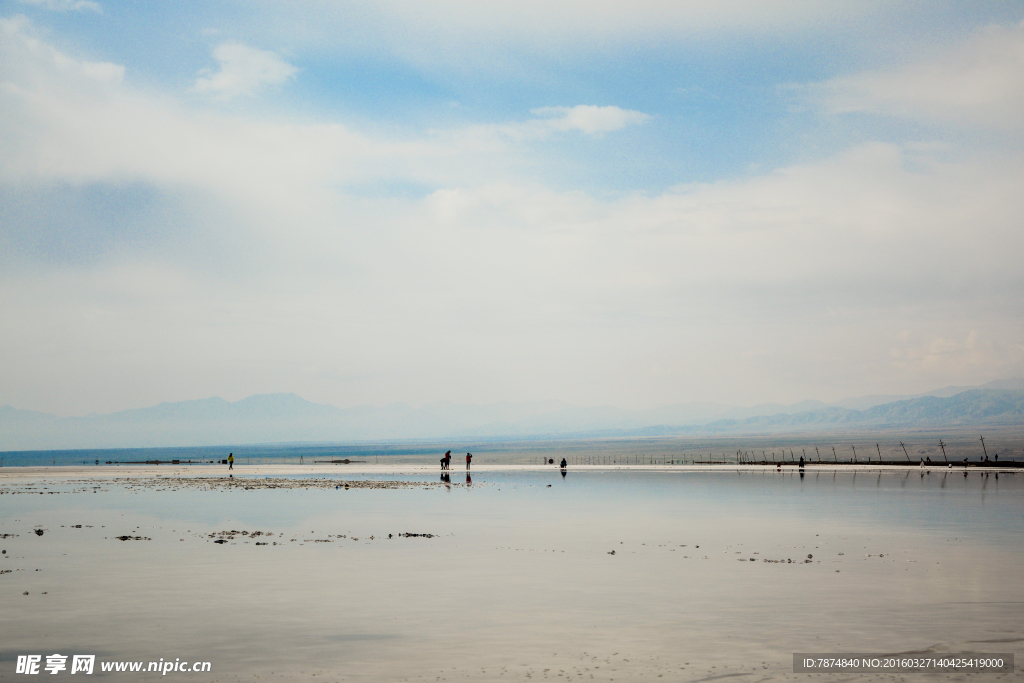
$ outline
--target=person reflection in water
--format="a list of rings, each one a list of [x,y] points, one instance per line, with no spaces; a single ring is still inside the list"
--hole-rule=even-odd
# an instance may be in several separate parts
[[[472,481],[471,477],[470,472],[466,471],[466,484],[467,486],[472,485]]]
[[[441,475],[441,482],[446,484],[446,486],[450,486],[450,475],[447,473],[443,472]]]

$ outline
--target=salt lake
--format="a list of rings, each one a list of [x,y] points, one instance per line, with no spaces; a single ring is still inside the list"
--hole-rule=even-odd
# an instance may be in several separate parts
[[[191,680],[506,681],[794,680],[793,652],[1012,652],[1024,639],[1024,475],[1011,473],[935,469],[726,468],[603,468],[485,467],[469,473],[455,465],[445,481],[437,470],[407,464],[336,471],[238,467],[230,479],[223,468],[134,469],[52,470],[0,475],[0,634],[0,680],[13,679],[18,655],[94,654],[98,661],[210,661],[210,673],[171,672],[168,676]],[[95,672],[98,677],[156,678],[160,675]],[[850,676],[815,673],[816,678],[846,681]],[[962,679],[966,674],[928,674],[936,678]]]

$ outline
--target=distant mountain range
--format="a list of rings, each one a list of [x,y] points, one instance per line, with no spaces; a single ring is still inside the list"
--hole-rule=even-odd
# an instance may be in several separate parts
[[[862,428],[991,425],[1024,425],[1024,379],[1001,380],[976,387],[949,387],[913,396],[865,396],[828,404],[818,401],[805,401],[791,405],[765,404],[744,408],[713,403],[684,403],[649,410],[631,411],[613,407],[578,407],[556,401],[494,404],[479,406],[440,402],[416,408],[403,404],[342,408],[310,402],[294,394],[257,395],[233,403],[217,398],[170,403],[102,415],[67,417],[0,406],[0,451],[59,449],[181,446],[302,442],[338,442],[397,439],[570,437],[732,433],[737,434]]]

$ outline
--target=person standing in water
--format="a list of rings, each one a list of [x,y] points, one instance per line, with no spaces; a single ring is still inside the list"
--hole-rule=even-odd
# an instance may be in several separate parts
[[[467,452],[466,457],[466,469],[469,470],[471,465],[472,458],[472,454]]]
[[[229,453],[228,463],[229,467],[229,471],[233,469],[234,458],[233,457],[233,453]]]

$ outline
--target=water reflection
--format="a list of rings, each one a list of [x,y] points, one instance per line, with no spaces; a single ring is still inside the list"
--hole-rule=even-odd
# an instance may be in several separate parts
[[[857,473],[769,476],[774,471],[678,472],[574,471],[573,485],[547,471],[466,473],[466,487],[452,487],[450,473],[407,476],[431,487],[403,489],[195,489],[107,481],[99,495],[76,493],[72,483],[0,498],[5,568],[22,569],[0,577],[0,624],[5,652],[101,652],[126,658],[181,656],[206,659],[242,680],[260,678],[307,680],[315,673],[360,680],[396,680],[420,676],[468,681],[539,680],[545,667],[603,680],[697,679],[757,668],[759,678],[784,678],[796,643],[824,639],[838,651],[915,651],[933,646],[973,648],[964,634],[991,632],[1008,639],[1024,637],[1018,612],[1024,587],[1006,580],[1024,560],[1024,477],[924,477],[910,481],[908,472],[876,473],[876,486],[855,487]],[[457,586],[459,600],[438,600],[438,588]],[[398,475],[345,475],[345,479],[398,480]],[[221,545],[212,536],[238,531]],[[575,577],[572,581],[537,581],[550,576]],[[121,535],[151,539],[121,541]]]

